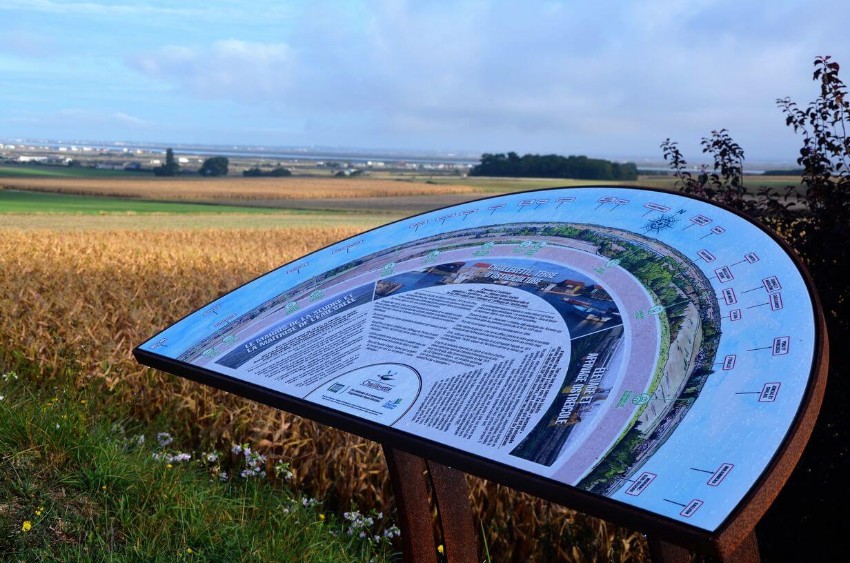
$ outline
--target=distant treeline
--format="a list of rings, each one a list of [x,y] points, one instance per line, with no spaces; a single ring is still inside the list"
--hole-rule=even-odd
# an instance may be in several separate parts
[[[470,175],[477,176],[566,178],[596,180],[635,180],[639,177],[635,163],[618,163],[600,159],[594,159],[583,156],[568,156],[527,154],[521,157],[514,152],[503,154],[483,154],[480,163],[471,169]]]
[[[805,170],[801,168],[794,168],[796,169],[774,170],[767,170],[763,172],[763,175],[768,176],[787,176],[789,175],[798,176],[803,174]]]
[[[273,169],[266,171],[263,170],[257,166],[243,171],[243,176],[248,177],[277,177],[292,176],[292,172],[288,169],[279,166]]]

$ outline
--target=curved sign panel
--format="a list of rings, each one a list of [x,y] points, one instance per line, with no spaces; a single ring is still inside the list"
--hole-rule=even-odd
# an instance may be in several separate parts
[[[484,465],[502,466],[561,488],[566,487],[710,532],[721,527],[767,470],[795,423],[815,376],[821,327],[814,293],[797,262],[773,236],[730,210],[674,193],[639,188],[589,187],[540,190],[484,199],[415,216],[340,242],[272,271],[191,314],[138,347],[134,353],[142,363],[264,401],[378,440],[415,438]]]

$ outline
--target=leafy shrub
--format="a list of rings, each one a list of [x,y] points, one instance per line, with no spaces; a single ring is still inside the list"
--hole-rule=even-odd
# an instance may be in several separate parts
[[[802,170],[800,183],[778,190],[762,187],[752,191],[745,190],[743,170],[744,152],[724,129],[712,132],[710,137],[702,139],[703,152],[711,154],[714,162],[713,170],[704,166],[696,176],[686,170],[686,163],[675,142],[668,138],[661,145],[664,157],[676,177],[676,187],[681,191],[735,208],[778,233],[799,255],[814,282],[826,319],[829,340],[835,345],[848,341],[850,334],[850,284],[837,271],[850,261],[850,106],[846,96],[846,87],[839,75],[840,65],[826,56],[815,58],[813,78],[820,86],[820,96],[803,108],[788,98],[778,99],[777,104],[785,116],[786,124],[803,137],[797,163]],[[847,461],[850,456],[850,412],[846,408],[850,395],[850,383],[844,375],[850,368],[847,355],[832,353],[827,388],[817,423],[804,453],[793,474],[757,528],[762,560],[767,561],[834,559],[844,552],[840,531],[847,532],[844,512],[850,503],[850,491],[846,485]]]

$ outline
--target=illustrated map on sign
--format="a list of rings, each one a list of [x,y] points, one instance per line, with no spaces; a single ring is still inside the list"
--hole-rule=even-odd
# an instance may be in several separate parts
[[[139,347],[141,359],[163,357],[201,373],[212,372],[444,445],[710,531],[726,519],[760,477],[787,435],[807,391],[815,354],[815,316],[810,290],[794,262],[772,237],[738,215],[695,199],[660,191],[612,187],[586,187],[525,192],[476,201],[412,217],[340,242],[268,273],[180,320]]]

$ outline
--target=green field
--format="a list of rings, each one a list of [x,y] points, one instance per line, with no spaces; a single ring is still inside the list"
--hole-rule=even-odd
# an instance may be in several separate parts
[[[0,213],[67,213],[87,215],[114,214],[211,214],[235,213],[242,214],[272,214],[285,211],[279,209],[243,206],[206,204],[198,203],[178,203],[147,201],[133,199],[61,194],[12,190],[0,190]],[[292,210],[287,213],[297,213]]]
[[[316,227],[354,227],[367,230],[404,217],[404,214],[309,210],[188,203],[157,202],[128,199],[32,192],[0,189],[0,230],[7,228],[19,230],[106,231],[117,229],[146,230],[189,230],[215,228],[222,229]]]
[[[90,177],[94,178],[123,176],[138,176],[139,172],[129,172],[122,170],[101,169],[89,167],[75,167],[48,165],[6,165],[0,167],[0,177],[15,178],[38,177],[48,177],[67,178]]]

